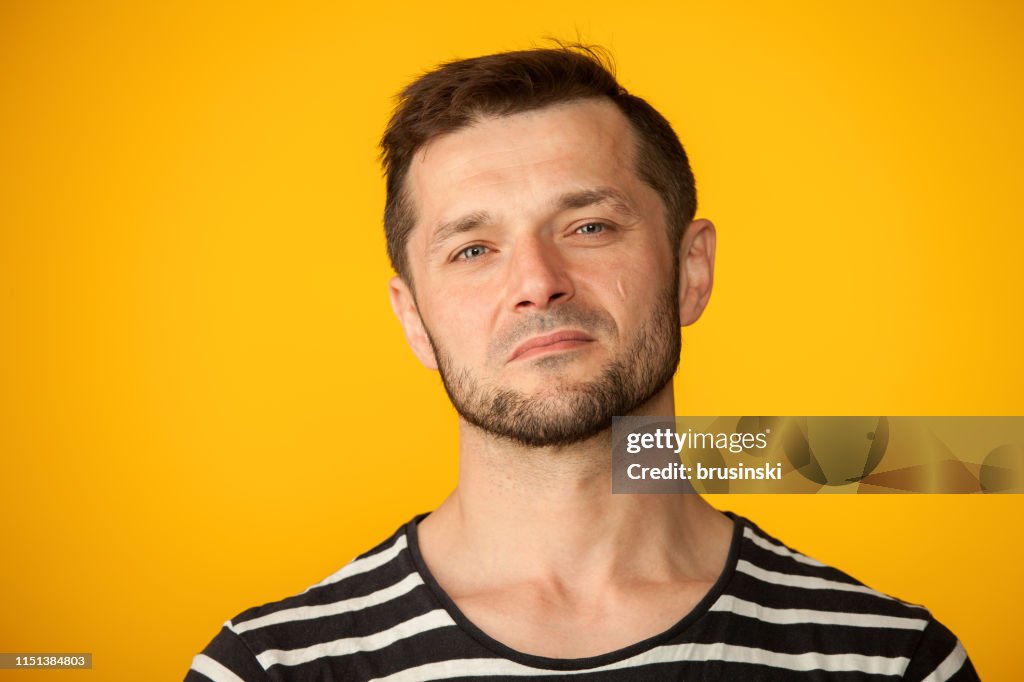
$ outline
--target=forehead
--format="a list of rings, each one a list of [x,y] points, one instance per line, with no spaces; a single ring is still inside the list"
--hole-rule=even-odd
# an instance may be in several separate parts
[[[594,99],[556,105],[503,117],[486,117],[465,128],[433,139],[418,150],[409,168],[408,187],[418,217],[412,238],[426,239],[435,225],[467,211],[486,210],[501,215],[528,216],[565,191],[610,186],[631,197],[641,193],[640,182],[634,171],[635,135],[628,121],[612,102]]]

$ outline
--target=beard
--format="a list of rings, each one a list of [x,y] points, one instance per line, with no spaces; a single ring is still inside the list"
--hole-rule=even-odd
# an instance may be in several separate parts
[[[455,409],[469,423],[495,436],[529,447],[554,447],[571,445],[590,439],[611,428],[613,417],[627,415],[651,398],[670,382],[678,366],[681,347],[678,305],[678,277],[673,277],[670,284],[657,299],[648,317],[640,326],[630,341],[619,349],[593,380],[564,384],[557,373],[559,367],[574,360],[571,353],[542,356],[532,362],[552,374],[552,386],[534,395],[489,384],[474,377],[468,369],[457,367],[453,357],[427,332],[434,351],[443,385]],[[573,302],[568,302],[526,319],[497,339],[488,355],[493,359],[507,357],[507,352],[520,341],[538,333],[561,327],[573,327],[606,338],[616,333],[618,327],[608,313],[585,308]]]

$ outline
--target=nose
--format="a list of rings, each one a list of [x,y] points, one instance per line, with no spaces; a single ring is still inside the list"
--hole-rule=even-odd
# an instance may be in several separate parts
[[[509,299],[517,311],[545,310],[557,301],[566,301],[574,295],[573,283],[563,257],[559,252],[556,245],[540,236],[532,236],[524,239],[516,245],[509,263]]]

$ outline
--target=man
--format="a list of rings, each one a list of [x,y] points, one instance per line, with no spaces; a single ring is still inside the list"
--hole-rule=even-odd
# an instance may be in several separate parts
[[[388,192],[385,219],[389,255],[398,274],[390,283],[391,303],[414,353],[429,369],[437,369],[460,418],[459,486],[436,511],[412,520],[387,540],[301,595],[245,612],[232,620],[196,659],[186,680],[412,680],[559,677],[587,680],[733,679],[852,679],[977,680],[960,642],[922,607],[901,603],[779,543],[743,517],[717,512],[698,495],[611,494],[611,423],[613,415],[675,415],[672,382],[680,351],[679,327],[698,320],[712,290],[715,232],[711,222],[695,219],[696,195],[686,155],[668,123],[644,101],[623,91],[593,50],[578,47],[506,53],[448,63],[406,88],[382,141]]]

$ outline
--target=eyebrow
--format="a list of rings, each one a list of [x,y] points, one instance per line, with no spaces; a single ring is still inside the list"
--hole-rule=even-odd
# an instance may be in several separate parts
[[[611,187],[598,187],[564,193],[555,200],[554,204],[557,212],[584,208],[590,206],[606,204],[615,210],[631,218],[640,217],[638,213],[624,193]],[[440,222],[431,240],[430,251],[435,251],[450,238],[476,229],[492,221],[491,214],[484,210],[477,210],[452,220]]]
[[[451,237],[471,231],[490,221],[492,216],[486,211],[482,210],[478,210],[465,215],[453,220],[442,222],[435,231],[431,244],[430,250],[433,251],[438,248]]]
[[[639,217],[638,213],[624,193],[611,187],[597,187],[563,194],[556,202],[559,211],[583,208],[594,205],[607,204],[617,211],[631,217]]]

